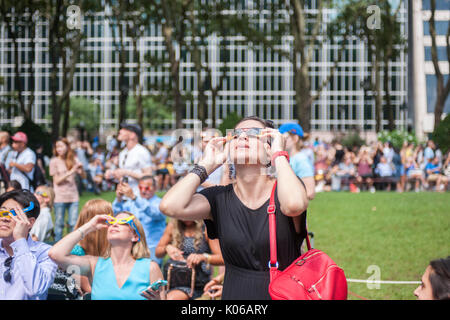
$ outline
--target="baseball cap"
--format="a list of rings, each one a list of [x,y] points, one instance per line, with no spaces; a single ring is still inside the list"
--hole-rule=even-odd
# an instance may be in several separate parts
[[[11,138],[11,140],[17,142],[21,142],[28,143],[28,139],[26,134],[24,132],[18,131],[20,132],[16,132]]]
[[[304,133],[302,128],[299,124],[295,123],[283,123],[279,128],[279,132],[282,133],[288,132],[291,133],[295,134],[303,138],[304,137]]]
[[[123,129],[134,132],[138,137],[140,141],[142,138],[142,131],[141,127],[137,124],[128,123],[124,122],[123,121],[120,125],[120,129]]]

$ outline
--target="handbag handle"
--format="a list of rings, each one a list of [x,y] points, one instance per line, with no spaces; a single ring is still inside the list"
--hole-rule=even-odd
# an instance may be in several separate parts
[[[276,218],[275,213],[276,209],[275,202],[275,194],[277,183],[277,181],[275,181],[271,194],[269,204],[267,211],[269,219],[269,225],[270,247],[270,256],[269,267],[272,272],[278,270],[277,252],[276,231]],[[306,242],[308,251],[311,250],[311,246],[307,230],[306,231]]]

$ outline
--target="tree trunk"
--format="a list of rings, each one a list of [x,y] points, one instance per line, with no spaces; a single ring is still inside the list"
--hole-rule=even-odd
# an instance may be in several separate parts
[[[170,68],[170,76],[172,84],[172,92],[174,101],[175,123],[176,128],[182,128],[182,109],[183,105],[179,82],[179,69],[180,61],[176,59],[176,54],[175,49],[172,44],[172,29],[166,22],[162,26],[162,31],[164,38],[165,45],[169,56]]]
[[[438,127],[440,123],[443,111],[445,106],[445,102],[450,93],[450,76],[447,80],[448,83],[444,84],[444,78],[441,70],[439,65],[439,61],[437,53],[437,46],[435,24],[435,13],[436,5],[435,0],[430,0],[431,10],[431,16],[429,22],[430,33],[432,45],[431,48],[431,57],[435,72],[437,83],[436,89],[436,93],[437,97],[434,110],[434,128]],[[447,58],[450,66],[450,24],[449,22],[446,37]]]
[[[50,62],[52,66],[50,78],[51,102],[52,110],[51,139],[54,143],[58,138],[60,134],[61,105],[58,102],[57,94],[58,86],[57,88],[58,80],[57,74],[58,70],[58,57],[61,50],[58,39],[59,37],[59,31],[58,33],[61,1],[57,1],[55,14],[51,18],[49,24],[49,52]],[[51,4],[49,4],[49,12],[52,12],[51,8]]]
[[[141,67],[140,52],[137,44],[137,40],[140,35],[136,32],[137,27],[135,25],[132,39],[133,43],[134,53],[134,59],[137,64],[137,68],[136,73],[133,84],[134,88],[135,101],[136,105],[136,113],[137,121],[140,127],[144,130],[143,114],[142,97],[142,84],[140,83]]]
[[[375,79],[375,86],[374,90],[375,100],[375,113],[376,127],[375,129],[377,133],[381,131],[382,129],[382,101],[381,88],[381,84],[380,65],[379,67],[380,59],[379,53],[376,49],[375,52],[375,62],[373,67],[375,70],[374,69]]]
[[[129,85],[125,78],[126,66],[125,67],[126,61],[126,54],[125,50],[124,41],[123,26],[119,24],[119,31],[120,45],[119,58],[120,62],[119,73],[119,107],[118,124],[119,126],[125,120],[127,116],[126,111],[126,106],[128,97]]]
[[[295,93],[295,98],[297,109],[297,118],[299,123],[305,132],[310,132],[311,128],[310,120],[311,118],[311,102],[310,83],[308,75],[305,68],[300,68],[295,71],[294,79]]]
[[[395,125],[394,112],[393,107],[391,103],[390,88],[389,84],[390,80],[389,63],[389,57],[387,54],[384,59],[384,72],[383,85],[385,93],[385,100],[386,110],[388,114],[388,127],[389,131],[393,131],[395,129]]]

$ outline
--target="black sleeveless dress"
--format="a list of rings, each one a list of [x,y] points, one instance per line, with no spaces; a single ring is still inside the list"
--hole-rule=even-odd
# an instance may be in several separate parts
[[[211,214],[214,220],[205,220],[208,236],[212,239],[218,238],[225,263],[225,273],[222,300],[271,300],[268,290],[270,281],[269,266],[270,255],[269,230],[267,210],[269,199],[260,208],[253,210],[245,206],[239,199],[235,193],[232,184],[225,186],[217,186],[204,189],[199,193],[206,197],[211,207]],[[279,270],[283,270],[291,264],[301,253],[301,245],[306,234],[306,213],[302,214],[301,230],[300,235],[296,233],[293,219],[284,215],[280,209],[280,204],[275,192],[277,235],[277,251],[279,266]]]

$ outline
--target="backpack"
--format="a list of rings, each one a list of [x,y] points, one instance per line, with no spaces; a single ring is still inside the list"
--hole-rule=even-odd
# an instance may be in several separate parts
[[[35,191],[38,186],[45,185],[47,184],[47,181],[45,175],[37,163],[38,159],[37,156],[34,165],[34,169],[33,176],[30,180],[30,178],[27,173],[20,171],[24,177],[25,175],[26,179],[28,179],[30,187],[32,187]]]

